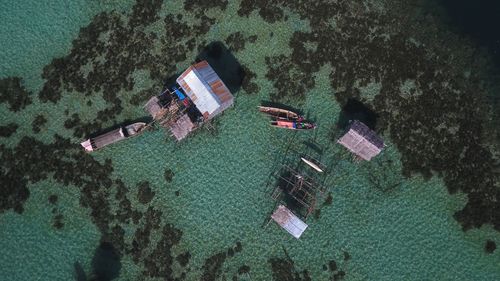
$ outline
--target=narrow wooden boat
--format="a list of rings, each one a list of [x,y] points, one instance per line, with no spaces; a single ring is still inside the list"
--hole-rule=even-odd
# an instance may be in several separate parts
[[[314,123],[303,121],[287,120],[278,119],[271,121],[271,126],[275,127],[288,129],[295,130],[305,130],[314,129],[317,127]]]
[[[271,107],[259,106],[259,111],[266,114],[271,115],[272,117],[288,119],[299,119],[301,116],[295,112],[292,111],[274,107]]]
[[[137,122],[111,131],[95,137],[87,139],[87,140],[81,143],[82,147],[88,152],[96,150],[108,145],[125,139],[139,134],[141,132],[146,128],[147,124],[143,122]]]
[[[321,173],[323,172],[323,169],[321,168],[319,163],[316,163],[316,161],[312,159],[308,159],[304,157],[301,157],[301,160],[315,170]]]

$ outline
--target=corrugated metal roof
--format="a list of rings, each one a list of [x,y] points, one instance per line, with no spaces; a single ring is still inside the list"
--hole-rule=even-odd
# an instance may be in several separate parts
[[[298,239],[302,234],[308,226],[288,209],[284,205],[280,205],[275,211],[272,215],[271,218],[275,221],[284,229],[293,236]]]
[[[211,114],[219,107],[221,103],[214,93],[212,93],[210,87],[203,82],[198,75],[196,70],[192,70],[184,76],[184,81],[189,87],[191,91],[187,92],[187,93],[201,112],[207,112]],[[193,95],[196,98],[192,98]]]
[[[182,75],[177,78],[177,82],[200,111],[205,117],[212,117],[219,113],[233,103],[233,96],[220,78],[206,61],[202,61],[188,68]]]

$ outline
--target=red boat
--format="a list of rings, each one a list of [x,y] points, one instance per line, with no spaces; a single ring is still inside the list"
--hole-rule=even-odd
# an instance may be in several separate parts
[[[276,127],[294,130],[304,130],[315,129],[316,125],[313,123],[305,121],[285,120],[278,119],[276,120],[271,121],[271,126]]]

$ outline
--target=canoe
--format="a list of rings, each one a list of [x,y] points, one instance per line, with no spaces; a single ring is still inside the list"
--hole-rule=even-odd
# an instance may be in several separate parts
[[[147,125],[146,123],[142,122],[137,122],[111,131],[95,137],[87,139],[81,143],[82,147],[88,152],[90,152],[111,144],[128,138],[139,134]]]
[[[297,119],[301,116],[295,112],[292,111],[274,107],[271,107],[259,106],[259,111],[277,118],[293,119]]]
[[[284,120],[279,119],[271,121],[271,126],[275,127],[288,129],[295,130],[302,130],[315,129],[316,127],[317,126],[313,123],[304,121]]]
[[[319,172],[323,172],[323,170],[319,165],[315,163],[315,161],[311,159],[307,159],[303,157],[301,157],[301,160],[315,170]]]

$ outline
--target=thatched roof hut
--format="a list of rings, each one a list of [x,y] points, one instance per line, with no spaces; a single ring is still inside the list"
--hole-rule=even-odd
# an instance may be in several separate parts
[[[157,119],[161,116],[162,116],[165,110],[162,107],[159,102],[159,100],[157,96],[154,96],[150,98],[144,107],[147,112],[151,115],[153,119]]]
[[[178,119],[169,126],[172,134],[176,139],[178,141],[179,141],[185,138],[189,133],[195,129],[196,129],[196,125],[191,121],[188,115],[189,114],[184,114]]]
[[[356,120],[349,124],[348,130],[345,135],[340,138],[338,142],[349,150],[356,155],[361,158],[368,161],[373,157],[377,155],[381,152],[384,147],[384,143],[382,139],[378,136],[373,131],[360,121]]]

